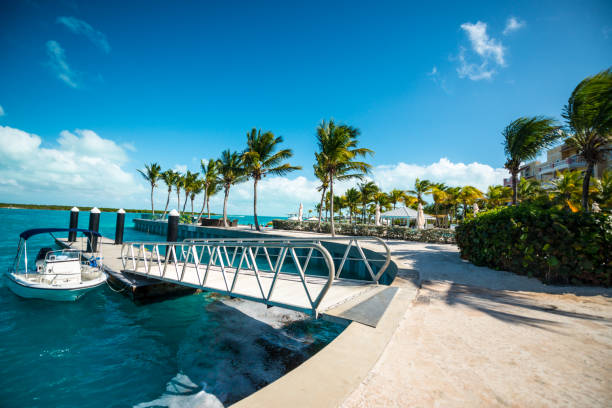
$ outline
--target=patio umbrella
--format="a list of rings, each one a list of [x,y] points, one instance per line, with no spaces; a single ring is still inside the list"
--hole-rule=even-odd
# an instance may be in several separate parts
[[[300,203],[298,214],[298,221],[301,222],[303,218],[303,205],[304,204]]]
[[[473,213],[475,217],[478,214],[479,210],[478,204],[476,203],[474,203],[473,208]]]
[[[416,221],[416,225],[417,229],[424,229],[425,223],[425,218],[423,210],[423,207],[421,203],[419,203],[417,211]]]
[[[380,215],[381,217],[380,208],[380,204],[378,203],[376,204],[375,215],[375,225],[378,226],[380,225]]]

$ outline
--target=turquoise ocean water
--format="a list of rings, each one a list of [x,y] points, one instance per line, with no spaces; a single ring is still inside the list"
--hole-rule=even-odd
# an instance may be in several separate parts
[[[8,290],[4,278],[0,282],[0,407],[128,407],[189,406],[218,407],[231,404],[280,377],[326,345],[342,331],[343,326],[307,319],[296,313],[276,308],[268,309],[263,305],[200,294],[144,305],[136,305],[126,297],[115,293],[105,286],[98,288],[73,304],[19,298]],[[3,274],[13,261],[20,231],[31,228],[68,226],[69,211],[23,210],[0,209],[0,270]],[[159,240],[159,236],[135,231],[132,227],[133,214],[126,214],[125,240]],[[100,230],[104,236],[114,237],[115,214],[102,212]],[[28,242],[35,252],[39,246],[50,242],[48,237],[33,237]],[[88,212],[81,212],[79,227],[87,228]],[[249,224],[248,219],[240,217],[240,223]]]

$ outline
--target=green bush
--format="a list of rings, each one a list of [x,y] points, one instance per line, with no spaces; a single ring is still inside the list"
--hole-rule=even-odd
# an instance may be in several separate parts
[[[459,225],[456,230],[456,238],[462,257],[477,265],[510,271],[519,274],[537,277],[545,283],[602,285],[610,287],[612,267],[612,216],[598,213],[574,212],[535,204],[522,204],[481,213],[475,218]]]
[[[386,239],[394,239],[432,243],[455,243],[455,235],[453,230],[439,228],[418,230],[399,226],[379,226],[364,224],[335,223],[335,230],[338,235],[359,236],[374,236]],[[329,222],[322,222],[320,230],[317,229],[318,223],[315,221],[306,221],[301,223],[291,220],[273,220],[273,229],[330,233],[331,226]]]

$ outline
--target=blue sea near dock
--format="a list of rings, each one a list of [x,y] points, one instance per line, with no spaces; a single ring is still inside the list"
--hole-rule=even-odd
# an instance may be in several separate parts
[[[319,320],[301,319],[298,313],[237,300],[231,300],[208,294],[193,295],[140,306],[105,286],[97,289],[75,303],[64,303],[21,299],[8,290],[3,277],[0,286],[0,407],[118,407],[189,406],[218,407],[235,402],[280,377],[326,345],[342,331],[344,327]],[[65,227],[68,223],[69,211],[0,209],[0,268],[5,272],[13,261],[20,231],[40,227]],[[130,228],[135,214],[126,214],[125,240],[159,240],[160,236],[143,233]],[[100,229],[104,236],[114,237],[115,214],[102,212]],[[33,236],[30,247],[38,247],[50,239]],[[87,228],[88,212],[81,212],[78,227]]]

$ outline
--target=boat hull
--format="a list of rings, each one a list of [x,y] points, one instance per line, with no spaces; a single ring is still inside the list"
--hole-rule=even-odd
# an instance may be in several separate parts
[[[11,274],[7,274],[7,286],[15,295],[25,298],[32,298],[56,301],[65,301],[69,302],[78,300],[90,291],[103,284],[106,279],[105,274],[103,279],[99,279],[81,287],[72,288],[52,287],[45,287],[41,285],[35,286],[29,285],[25,282]]]

